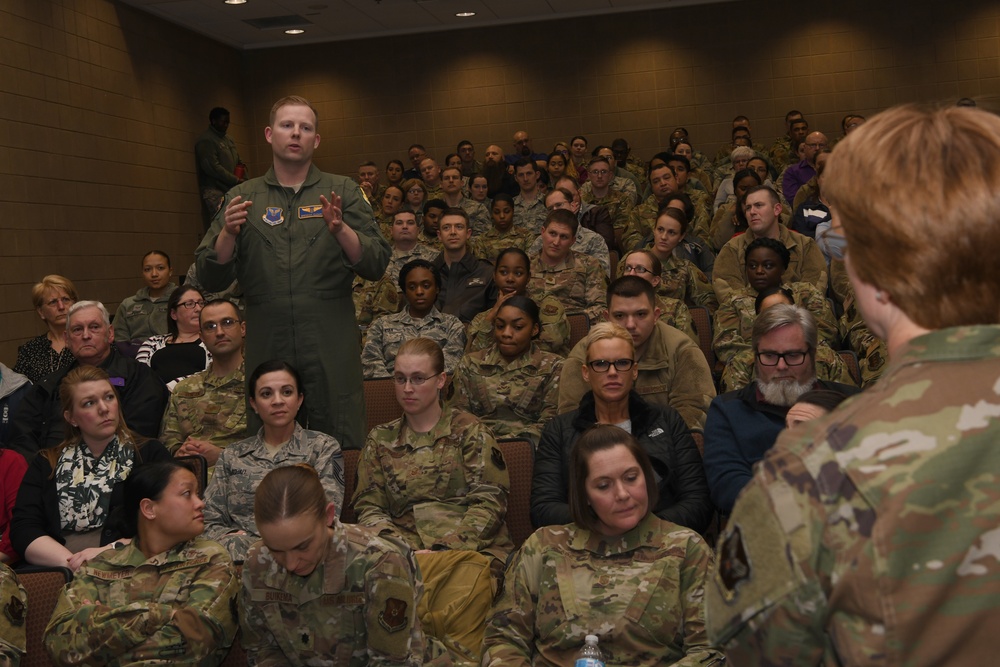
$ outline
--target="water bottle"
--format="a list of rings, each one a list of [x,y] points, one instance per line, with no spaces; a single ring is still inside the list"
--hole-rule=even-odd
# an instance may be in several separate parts
[[[575,667],[604,667],[605,665],[602,654],[598,645],[598,636],[590,634],[585,637],[585,644],[577,655],[575,662]]]

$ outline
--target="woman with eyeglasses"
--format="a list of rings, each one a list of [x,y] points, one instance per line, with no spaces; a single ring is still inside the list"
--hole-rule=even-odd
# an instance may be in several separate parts
[[[29,340],[18,348],[16,362],[12,371],[25,375],[32,383],[37,383],[51,373],[71,365],[74,359],[66,345],[65,332],[69,308],[78,300],[77,291],[72,281],[64,277],[54,274],[46,276],[32,287],[31,296],[34,307],[38,315],[48,328],[47,332]]]
[[[172,273],[170,258],[165,252],[154,250],[145,254],[141,261],[143,279],[145,286],[138,290],[135,295],[124,299],[116,312],[112,324],[117,342],[142,341],[152,336],[164,334],[168,330],[167,301],[178,285],[171,281]]]
[[[615,324],[603,322],[593,327],[585,340],[586,362],[581,371],[590,389],[581,400],[578,409],[551,419],[543,430],[535,458],[531,497],[531,519],[535,526],[571,523],[572,519],[569,506],[570,453],[574,444],[586,430],[595,424],[612,424],[632,434],[649,456],[656,474],[659,499],[652,510],[658,517],[700,532],[708,526],[713,510],[700,454],[682,417],[672,408],[646,402],[632,389],[638,373],[633,340],[628,331]]]
[[[404,201],[400,210],[407,210],[411,211],[415,214],[418,226],[422,226],[422,221],[424,205],[427,199],[427,189],[423,181],[418,178],[413,178],[403,181],[400,187],[404,195]]]
[[[252,544],[260,538],[254,517],[254,492],[261,481],[272,469],[305,462],[318,472],[329,501],[338,507],[342,506],[344,495],[343,460],[340,443],[333,437],[321,432],[304,429],[295,421],[305,399],[299,372],[282,360],[270,360],[258,365],[248,380],[249,404],[263,424],[257,434],[224,448],[215,466],[215,470],[205,493],[205,536],[218,542],[227,548],[234,562],[242,562]]]
[[[204,297],[200,291],[190,286],[181,286],[173,291],[168,301],[168,334],[149,337],[141,346],[136,355],[136,360],[149,366],[165,383],[172,390],[177,381],[207,368],[211,360],[211,356],[201,339],[200,312],[205,303]]]

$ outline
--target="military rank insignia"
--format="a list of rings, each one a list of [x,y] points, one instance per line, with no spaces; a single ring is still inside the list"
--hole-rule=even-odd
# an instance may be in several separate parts
[[[407,605],[405,601],[395,598],[386,598],[385,609],[379,613],[378,618],[380,625],[387,631],[391,633],[404,629],[408,625],[408,620],[406,615]]]
[[[5,615],[13,626],[20,626],[24,624],[25,618],[25,605],[23,601],[16,596],[12,595],[9,601],[4,608]]]
[[[262,218],[263,222],[271,226],[275,226],[284,223],[283,210],[281,207],[267,207],[265,212]]]

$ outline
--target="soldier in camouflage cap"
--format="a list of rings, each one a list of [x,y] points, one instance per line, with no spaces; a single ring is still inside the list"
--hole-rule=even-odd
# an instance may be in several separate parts
[[[244,564],[240,608],[242,639],[250,665],[329,665],[337,667],[360,667],[366,665],[419,666],[441,654],[441,647],[424,636],[416,613],[422,588],[412,550],[393,538],[379,537],[374,529],[337,521],[338,507],[328,501],[321,482],[313,468],[300,464],[275,469],[266,475],[255,493],[255,519],[262,538],[251,549]]]
[[[243,562],[249,548],[259,537],[253,517],[254,492],[263,477],[275,467],[306,462],[318,471],[329,500],[339,506],[343,502],[344,490],[343,458],[339,442],[327,434],[302,428],[295,420],[304,399],[297,370],[283,362],[275,360],[260,364],[248,380],[251,406],[259,415],[263,425],[256,435],[227,447],[220,457],[213,476],[205,493],[206,505],[205,509],[206,535],[224,545],[229,551],[234,561]]]
[[[606,665],[718,665],[722,657],[710,647],[705,634],[704,588],[711,561],[711,551],[703,539],[693,531],[661,519],[650,512],[657,499],[656,475],[646,454],[632,436],[614,425],[597,425],[577,441],[570,464],[570,504],[573,524],[545,527],[531,535],[510,562],[503,593],[486,624],[483,667],[536,664],[571,665],[587,634],[597,634]]]
[[[177,456],[199,455],[204,456],[209,466],[214,467],[223,448],[245,436],[246,424],[246,408],[243,345],[246,328],[235,305],[226,300],[216,300],[205,305],[200,314],[201,335],[205,345],[213,356],[208,369],[180,381],[172,392],[164,416],[160,439],[163,445]]]
[[[353,503],[360,524],[378,529],[381,534],[398,537],[417,550],[460,550],[482,552],[503,563],[512,546],[505,522],[510,482],[503,455],[488,427],[471,414],[442,405],[439,394],[445,383],[444,358],[438,343],[425,337],[406,341],[395,360],[396,395],[405,416],[371,430],[358,465],[358,481]]]
[[[24,588],[20,584],[16,574],[5,564],[0,563],[0,602],[3,606],[4,615],[0,622],[0,667],[18,667],[21,657],[26,651],[26,628],[27,594]]]
[[[1000,447],[1000,291],[996,290],[996,257],[1000,255],[1000,118],[976,109],[899,107],[878,115],[843,140],[830,158],[823,182],[835,225],[842,225],[848,243],[847,268],[862,315],[873,333],[886,341],[890,361],[880,381],[826,416],[790,430],[780,437],[740,496],[720,541],[717,563],[706,592],[709,640],[724,648],[734,664],[969,665],[992,664],[996,657],[997,600],[1000,596]],[[913,186],[946,181],[948,188]]]
[[[236,635],[239,579],[225,549],[216,543],[199,537],[204,529],[203,504],[195,475],[180,464],[170,460],[136,467],[124,484],[124,517],[133,541],[106,550],[83,565],[63,590],[45,632],[45,649],[57,665],[216,665],[222,662]]]
[[[537,444],[543,424],[557,413],[558,383],[563,360],[561,356],[542,351],[534,342],[541,330],[538,306],[526,296],[515,295],[504,301],[494,319],[495,344],[485,349],[465,355],[456,369],[453,380],[454,394],[452,406],[475,414],[500,438],[522,438]]]

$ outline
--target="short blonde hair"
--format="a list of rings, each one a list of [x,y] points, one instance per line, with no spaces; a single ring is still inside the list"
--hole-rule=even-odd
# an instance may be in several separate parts
[[[996,281],[996,261],[1000,250],[1000,117],[974,108],[953,107],[932,109],[904,105],[879,114],[842,139],[831,155],[825,168],[823,191],[835,216],[842,222],[853,269],[862,281],[887,291],[893,302],[917,325],[931,329],[1000,321],[1000,291],[992,288]]]
[[[634,358],[634,342],[631,336],[626,329],[614,323],[608,322],[602,322],[592,327],[586,339],[585,348],[585,352],[589,353],[590,347],[596,342],[601,340],[620,339],[627,341]]]
[[[314,106],[305,98],[300,96],[293,95],[281,98],[275,102],[271,109],[269,116],[269,126],[273,127],[275,120],[277,111],[284,106],[306,106],[313,112],[315,120],[315,128],[318,132],[318,113]]]
[[[61,290],[65,292],[74,302],[79,300],[78,293],[72,281],[62,276],[55,274],[51,274],[45,276],[37,283],[32,287],[31,295],[32,303],[36,309],[40,308],[44,305],[45,295],[47,291]]]

